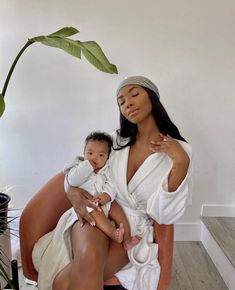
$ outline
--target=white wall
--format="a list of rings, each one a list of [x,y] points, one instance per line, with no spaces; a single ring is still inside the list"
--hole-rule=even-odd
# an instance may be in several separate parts
[[[15,205],[22,207],[42,184],[61,169],[65,163],[81,152],[84,137],[92,130],[97,129],[112,131],[118,126],[118,112],[115,99],[115,89],[120,80],[127,75],[141,74],[151,78],[159,87],[162,101],[172,118],[194,149],[194,196],[193,203],[181,221],[194,222],[198,221],[202,203],[235,204],[235,162],[234,158],[235,140],[234,114],[235,110],[235,39],[234,35],[235,19],[235,2],[231,0],[222,1],[210,0],[180,0],[176,1],[156,0],[141,1],[133,0],[112,1],[108,0],[65,0],[38,1],[26,0],[1,0],[0,35],[0,82],[2,86],[9,67],[17,53],[29,37],[50,33],[64,26],[74,26],[82,32],[76,37],[81,40],[95,40],[101,45],[109,59],[119,67],[119,75],[110,75],[99,72],[84,60],[80,61],[58,50],[37,44],[30,46],[17,65],[6,95],[6,111],[0,121],[0,187],[7,185],[16,186],[11,191]]]

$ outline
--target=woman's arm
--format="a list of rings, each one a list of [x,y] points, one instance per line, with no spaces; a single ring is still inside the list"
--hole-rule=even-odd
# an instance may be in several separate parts
[[[171,281],[172,267],[173,257],[173,253],[174,231],[174,225],[161,225],[156,222],[154,224],[155,239],[158,245],[158,258],[160,265],[161,269],[160,273],[160,277],[158,285],[157,290],[165,290],[169,289]]]
[[[151,150],[154,152],[162,152],[166,154],[172,161],[171,166],[165,173],[165,175],[158,187],[157,192],[150,197],[147,204],[147,213],[155,220],[160,224],[172,224],[176,222],[184,213],[190,201],[191,191],[191,181],[192,167],[190,159],[192,155],[190,146],[184,142],[180,142],[172,138],[167,136],[160,142],[151,142]]]

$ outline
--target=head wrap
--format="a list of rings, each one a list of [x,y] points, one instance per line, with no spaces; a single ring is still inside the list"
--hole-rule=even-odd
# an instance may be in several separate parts
[[[117,89],[117,95],[122,88],[127,85],[138,85],[142,87],[147,88],[155,92],[159,99],[160,99],[160,96],[159,91],[156,85],[149,79],[143,76],[130,76],[132,77],[125,78],[119,85]]]

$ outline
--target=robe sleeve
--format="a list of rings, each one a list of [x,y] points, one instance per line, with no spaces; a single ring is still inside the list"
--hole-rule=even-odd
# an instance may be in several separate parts
[[[192,155],[190,146],[186,142],[183,146],[190,158],[190,162],[189,166],[188,171],[184,179],[179,186],[174,192],[168,192],[168,177],[169,171],[163,179],[158,189],[155,193],[151,195],[147,202],[147,214],[153,219],[160,224],[172,224],[176,222],[184,213],[188,205],[191,204],[192,179]]]
[[[65,179],[64,186],[66,191],[68,190],[69,186],[73,186],[78,187],[82,185],[90,176],[94,170],[92,166],[88,160],[82,161],[75,160],[75,162],[71,164],[64,169],[65,175]]]

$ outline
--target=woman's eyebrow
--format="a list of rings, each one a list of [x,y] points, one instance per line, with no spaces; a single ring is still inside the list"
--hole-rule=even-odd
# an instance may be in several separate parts
[[[133,89],[139,88],[135,86],[133,87],[131,87],[128,91],[129,94]]]
[[[131,87],[128,91],[128,93],[129,93],[133,90],[139,87],[133,86],[135,87]],[[125,96],[121,95],[116,98],[119,100]]]

